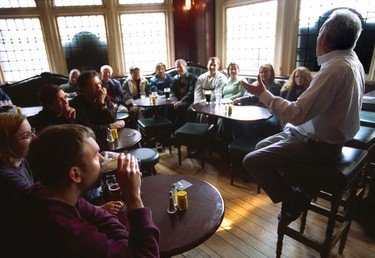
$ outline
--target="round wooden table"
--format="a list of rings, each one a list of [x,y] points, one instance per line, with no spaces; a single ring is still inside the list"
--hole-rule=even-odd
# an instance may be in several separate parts
[[[102,135],[98,137],[97,138],[96,140],[100,148],[100,151],[105,151],[120,152],[130,148],[140,142],[141,138],[141,135],[139,131],[133,129],[127,128],[121,128],[123,129],[118,129],[118,134],[119,138],[115,140],[113,141],[115,142],[108,142],[106,139],[106,135]]]
[[[196,247],[201,244],[214,234],[221,224],[224,216],[224,202],[220,193],[215,187],[205,181],[186,176],[178,175],[164,175],[161,174],[157,175],[145,177],[144,176],[141,189],[144,206],[151,208],[154,222],[161,232],[160,239],[160,255],[163,257],[168,257],[180,254]],[[178,211],[172,215],[167,213],[168,203],[168,194],[171,189],[171,185],[183,179],[189,182],[193,185],[186,189],[188,198],[188,209],[183,212]]]

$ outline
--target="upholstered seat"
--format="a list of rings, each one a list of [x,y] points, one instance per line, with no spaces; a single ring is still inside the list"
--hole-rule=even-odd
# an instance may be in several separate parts
[[[321,204],[311,202],[307,210],[303,212],[301,220],[301,226],[299,231],[291,227],[287,221],[280,220],[278,226],[277,258],[281,256],[282,243],[284,234],[320,252],[321,257],[328,257],[335,244],[340,240],[339,249],[339,253],[342,254],[345,247],[347,236],[351,225],[353,205],[357,198],[363,188],[362,182],[364,172],[367,161],[367,151],[348,147],[344,147],[342,153],[340,161],[335,165],[326,168],[327,173],[318,197],[329,201],[330,206],[325,207]],[[303,233],[306,226],[307,216],[309,209],[328,218],[326,230],[323,241],[318,241],[315,236],[304,235]],[[307,165],[299,164],[291,165],[284,169],[285,173],[295,170],[296,168],[303,169]],[[343,210],[338,208],[343,205]]]
[[[142,143],[149,147],[151,146],[151,140],[154,139],[163,143],[165,143],[171,131],[172,122],[168,119],[162,116],[153,116],[155,117],[147,118],[142,118],[138,120],[138,123],[139,129],[142,135]]]
[[[136,148],[138,149],[133,149],[128,151],[127,153],[131,154],[140,160],[141,169],[143,176],[145,176],[157,174],[157,172],[155,168],[155,165],[159,162],[159,158],[160,156],[157,150],[156,150],[152,148]]]
[[[176,131],[176,140],[178,151],[179,165],[181,165],[181,145],[186,145],[188,149],[189,154],[191,147],[197,147],[197,151],[201,153],[202,170],[204,167],[204,152],[206,147],[210,142],[213,137],[214,129],[214,124],[209,124],[199,123],[187,122]]]
[[[230,159],[230,178],[232,186],[234,183],[234,178],[235,174],[234,169],[235,166],[241,167],[242,170],[244,170],[242,163],[245,156],[249,153],[255,150],[256,144],[264,138],[256,137],[241,137],[231,142],[228,146],[229,155]],[[258,184],[258,187],[257,192],[260,193],[260,187]]]
[[[346,143],[345,146],[356,148],[368,151],[368,164],[366,168],[366,182],[369,187],[369,194],[375,190],[375,128],[371,127],[364,126],[360,126],[360,128],[354,138]]]
[[[360,110],[360,122],[362,126],[375,127],[375,112],[367,111]]]

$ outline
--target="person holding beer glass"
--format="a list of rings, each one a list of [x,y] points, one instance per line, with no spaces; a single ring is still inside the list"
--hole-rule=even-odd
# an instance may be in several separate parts
[[[81,196],[84,192],[101,184],[101,165],[103,158],[99,152],[99,147],[95,140],[95,135],[90,128],[75,124],[66,124],[48,127],[31,143],[29,155],[30,164],[41,184],[33,186],[16,197],[10,206],[2,211],[0,223],[0,249],[4,257],[154,257],[159,257],[159,242],[160,232],[153,222],[151,210],[143,205],[140,192],[141,182],[141,174],[135,156],[120,154],[117,163],[116,175],[127,204],[127,216],[129,227],[125,227],[116,216],[96,207],[84,200]]]

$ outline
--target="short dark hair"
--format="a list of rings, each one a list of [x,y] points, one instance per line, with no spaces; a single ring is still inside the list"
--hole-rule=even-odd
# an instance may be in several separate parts
[[[99,77],[99,73],[94,70],[86,70],[88,71],[83,71],[80,75],[77,80],[77,83],[81,91],[82,91],[83,88],[87,86],[88,81],[96,76]]]
[[[54,84],[49,84],[42,88],[39,94],[40,102],[43,107],[45,107],[48,105],[52,104],[56,99],[58,92],[62,89],[58,86]]]
[[[44,186],[55,186],[62,185],[68,182],[68,172],[71,167],[76,166],[82,166],[83,164],[82,156],[85,150],[85,140],[91,137],[95,139],[95,135],[90,128],[76,124],[66,124],[62,125],[56,125],[48,127],[41,132],[35,140],[31,142],[29,154],[29,161],[33,172]]]

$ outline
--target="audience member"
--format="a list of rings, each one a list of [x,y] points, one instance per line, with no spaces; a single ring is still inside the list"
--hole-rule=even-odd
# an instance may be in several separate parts
[[[67,83],[60,85],[60,87],[66,94],[67,92],[68,97],[70,97],[72,98],[76,96],[81,92],[77,83],[77,80],[80,75],[80,71],[77,69],[72,69],[69,74],[69,80]]]
[[[121,104],[121,103],[123,96],[122,89],[119,81],[115,79],[111,78],[113,73],[113,70],[111,66],[107,65],[103,65],[100,69],[101,73],[101,79],[100,83],[102,87],[107,89],[107,95],[111,101],[117,104]]]
[[[30,120],[32,127],[35,128],[36,133],[38,133],[43,129],[48,126],[53,125],[70,123],[74,123],[76,118],[76,113],[75,109],[69,106],[69,102],[64,91],[57,85],[49,84],[41,89],[39,96],[41,104],[44,108],[37,115]]]
[[[248,134],[251,130],[251,134],[260,137],[267,137],[276,133],[280,132],[281,128],[278,117],[274,115],[268,119],[264,121],[259,121],[250,125],[247,123],[245,127],[236,125],[234,125],[235,134],[238,135]],[[278,96],[280,95],[281,85],[278,81],[275,81],[275,72],[273,66],[270,64],[262,64],[259,69],[259,75],[262,80],[266,86],[266,89],[270,91],[273,95]],[[263,106],[258,97],[248,92],[245,92],[244,96],[240,98],[235,99],[234,103],[244,105],[258,105]],[[249,85],[246,81],[241,81],[241,85]],[[252,84],[257,86],[259,83],[259,79]]]
[[[0,112],[6,112],[10,110],[13,106],[13,104],[9,96],[0,88]]]
[[[177,71],[177,75],[174,76],[171,83],[171,95],[176,97],[177,99],[173,106],[175,113],[173,125],[174,130],[175,130],[182,126],[186,120],[186,116],[189,106],[193,103],[194,99],[194,92],[195,86],[197,79],[196,75],[187,71],[187,62],[182,59],[176,59],[175,64]]]
[[[108,127],[117,129],[125,127],[125,122],[121,120],[116,121],[116,111],[113,102],[108,98],[106,89],[100,85],[99,76],[97,72],[93,70],[89,71],[83,71],[78,80],[78,84],[80,88],[81,94],[79,95],[71,101],[71,106],[76,109],[76,123],[88,126],[98,135],[106,133]]]
[[[239,98],[243,96],[245,92],[245,89],[240,85],[240,81],[243,79],[239,77],[238,78],[239,68],[238,64],[232,62],[228,65],[227,70],[229,77],[226,82],[222,89],[222,97],[226,99],[235,100],[233,99]]]
[[[153,223],[150,209],[144,207],[140,195],[141,175],[135,156],[121,154],[118,159],[117,178],[126,200],[128,214],[129,230],[119,222],[118,218],[101,209],[98,209],[80,197],[82,193],[100,184],[102,159],[93,131],[86,127],[79,125],[57,125],[45,129],[30,146],[30,164],[42,184],[31,188],[16,198],[10,207],[4,210],[1,215],[0,230],[2,255],[6,257],[159,257],[159,230]]]
[[[123,89],[124,93],[123,102],[127,108],[129,112],[130,119],[130,123],[129,127],[136,129],[137,127],[137,119],[144,117],[144,113],[145,109],[141,107],[133,106],[134,99],[140,98],[141,93],[147,95],[150,93],[148,82],[145,78],[140,75],[140,68],[137,66],[132,66],[130,69],[130,76],[127,77],[123,84]]]
[[[155,70],[156,74],[150,78],[150,91],[153,92],[157,92],[158,95],[164,95],[164,89],[166,88],[170,88],[170,84],[172,79],[169,74],[167,74],[165,73],[166,69],[166,65],[163,63],[158,63],[156,66]]]
[[[29,166],[29,164],[25,158],[28,154],[30,142],[34,136],[29,123],[25,116],[14,113],[0,113],[0,194],[0,200],[3,207],[6,207],[16,195],[26,189],[34,183],[33,175]]]
[[[297,67],[292,73],[289,78],[289,81],[282,87],[281,91],[280,96],[290,101],[296,101],[299,96],[308,88],[313,78],[311,73],[309,69],[305,67]]]
[[[198,78],[195,86],[194,99],[194,103],[206,101],[205,94],[205,90],[212,90],[211,101],[215,101],[217,94],[221,95],[222,89],[227,79],[226,75],[218,71],[220,66],[220,62],[219,58],[215,57],[210,57],[207,64],[208,72],[201,74]]]
[[[279,82],[275,81],[275,73],[274,69],[272,65],[267,63],[267,64],[260,65],[259,72],[260,77],[265,85],[267,90],[271,92],[273,95],[278,96],[280,95],[281,85]],[[236,98],[234,101],[235,104],[249,105],[260,104],[259,102],[259,98],[249,92],[245,92],[245,94],[240,98]],[[259,79],[252,84],[253,85],[258,85],[259,83]],[[246,83],[245,80],[243,83],[247,84]]]
[[[3,91],[4,90],[0,88],[0,100],[10,100],[10,97]]]
[[[346,9],[339,9],[334,11],[322,26],[318,34],[316,51],[317,61],[321,68],[312,81],[309,88],[295,101],[288,101],[271,93],[258,75],[260,81],[256,86],[243,84],[246,90],[259,97],[261,102],[269,108],[271,112],[286,122],[291,123],[288,131],[275,135],[280,141],[250,153],[244,159],[243,164],[248,173],[253,176],[266,192],[274,203],[283,202],[279,218],[286,222],[294,221],[308,205],[311,199],[317,192],[327,170],[325,168],[339,159],[342,147],[346,141],[351,140],[358,130],[360,125],[359,115],[364,91],[365,77],[364,69],[356,54],[353,50],[361,32],[361,21],[357,15]],[[291,179],[287,169],[280,174],[279,170],[285,166],[295,163],[307,165],[299,173],[298,177]]]

